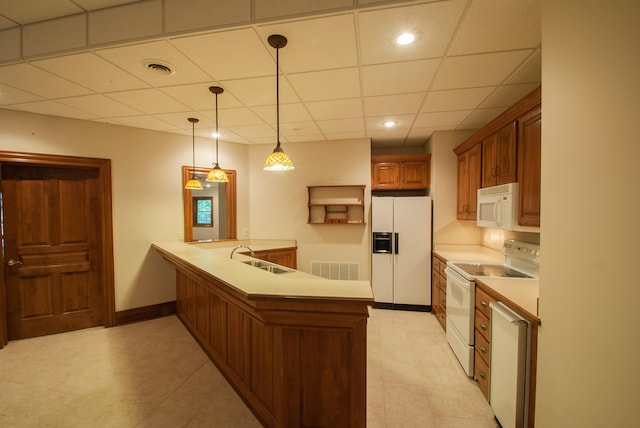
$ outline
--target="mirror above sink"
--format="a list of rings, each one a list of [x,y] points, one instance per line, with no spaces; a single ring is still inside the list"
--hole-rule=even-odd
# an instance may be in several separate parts
[[[229,183],[210,183],[205,180],[210,168],[182,166],[183,207],[184,217],[184,242],[219,240],[237,239],[236,215],[236,170],[224,170],[229,178]],[[204,221],[198,217],[198,200],[211,208],[209,221]],[[187,181],[192,178],[193,174],[203,185],[203,190],[191,190],[183,188]],[[202,220],[202,224],[198,224]]]

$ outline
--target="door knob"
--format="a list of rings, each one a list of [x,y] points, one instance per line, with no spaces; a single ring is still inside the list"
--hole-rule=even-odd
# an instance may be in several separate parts
[[[20,265],[23,263],[19,260],[10,259],[7,261],[7,265],[9,266]]]

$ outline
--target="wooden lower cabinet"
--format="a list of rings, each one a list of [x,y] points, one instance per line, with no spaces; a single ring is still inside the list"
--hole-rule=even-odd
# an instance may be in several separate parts
[[[474,338],[475,342],[475,352],[474,375],[479,384],[481,390],[487,400],[489,399],[490,371],[490,357],[491,325],[490,321],[491,313],[489,303],[495,300],[480,288],[476,286],[475,299],[475,333]]]
[[[249,252],[241,252],[240,254],[249,256],[294,269],[297,269],[297,247],[292,247],[290,248],[285,248],[256,251],[253,255]]]
[[[432,265],[432,311],[436,317],[443,329],[446,331],[446,274],[443,272],[446,267],[446,260],[438,255],[433,254]]]
[[[368,314],[367,302],[345,301],[320,301],[277,298],[266,296],[250,298],[216,279],[184,266],[176,266],[177,315],[218,368],[265,427],[366,427],[366,330]]]

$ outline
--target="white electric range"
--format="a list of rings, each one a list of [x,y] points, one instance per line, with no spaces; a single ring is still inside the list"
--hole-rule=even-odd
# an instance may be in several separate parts
[[[446,330],[447,340],[467,375],[473,378],[474,372],[474,337],[475,305],[475,280],[479,277],[507,277],[517,279],[538,278],[540,249],[539,245],[512,240],[505,240],[502,251],[506,259],[503,264],[468,261],[448,261],[445,271],[447,277]]]

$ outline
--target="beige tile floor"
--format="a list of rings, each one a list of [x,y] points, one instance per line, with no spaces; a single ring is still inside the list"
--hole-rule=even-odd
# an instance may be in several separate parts
[[[95,328],[62,334],[10,342],[0,353],[0,427],[9,427],[260,427],[259,423],[216,369],[175,316],[107,329]],[[466,377],[449,348],[444,335],[433,314],[371,309],[368,331],[368,427],[477,427],[495,428],[492,412],[474,382]]]

